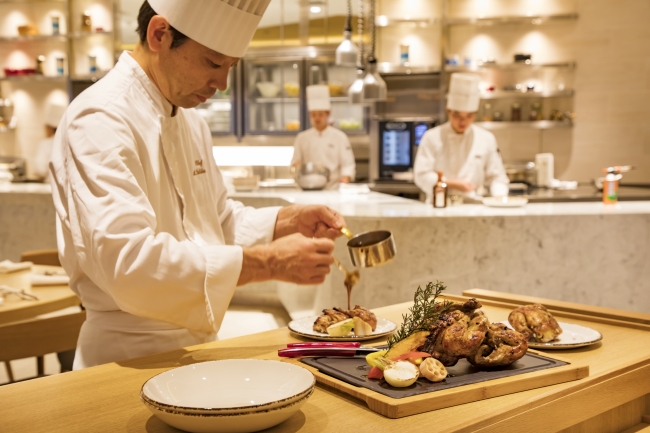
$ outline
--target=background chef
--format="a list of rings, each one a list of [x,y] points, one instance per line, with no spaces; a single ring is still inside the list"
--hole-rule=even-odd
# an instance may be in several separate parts
[[[314,285],[323,281],[332,262],[333,240],[345,222],[339,214],[324,206],[296,206],[254,209],[228,199],[223,180],[212,156],[212,136],[206,123],[192,108],[226,87],[229,69],[242,57],[270,0],[234,3],[227,0],[150,0],[142,5],[138,18],[139,43],[133,52],[123,52],[113,70],[71,102],[57,130],[52,157],[53,196],[57,214],[57,236],[61,263],[70,277],[71,288],[80,296],[88,316],[80,331],[74,369],[171,350],[214,340],[236,286],[271,279]]]
[[[63,104],[48,103],[46,107],[45,116],[45,138],[39,142],[37,148],[32,167],[34,176],[40,180],[48,182],[48,178],[49,170],[48,165],[51,157],[54,138],[57,128],[66,108]]]
[[[483,185],[488,186],[491,196],[504,196],[508,194],[508,181],[494,135],[490,132],[473,124],[480,103],[479,77],[472,74],[455,73],[451,77],[450,88],[447,100],[447,108],[448,122],[427,131],[423,137],[417,153],[414,165],[414,179],[417,186],[426,193],[428,204],[432,199],[432,190],[438,180],[437,171],[443,172],[444,179],[450,189],[468,196],[482,195]]]
[[[340,183],[349,183],[355,179],[355,161],[349,140],[346,134],[328,124],[331,108],[329,89],[327,85],[313,85],[307,87],[307,104],[312,127],[298,134],[294,143],[294,153],[292,161],[293,167],[308,162],[322,165],[328,168],[330,172],[330,179],[325,189],[337,189]]]

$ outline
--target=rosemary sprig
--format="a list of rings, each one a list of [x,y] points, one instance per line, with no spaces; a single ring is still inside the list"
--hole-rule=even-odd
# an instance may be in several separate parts
[[[440,315],[447,311],[452,303],[450,301],[436,302],[437,297],[446,289],[446,285],[438,281],[435,283],[429,282],[424,290],[419,285],[414,295],[414,305],[409,309],[409,313],[402,315],[403,321],[400,329],[393,334],[388,341],[389,348],[398,342],[406,338],[415,332],[425,330],[431,329],[438,319]]]

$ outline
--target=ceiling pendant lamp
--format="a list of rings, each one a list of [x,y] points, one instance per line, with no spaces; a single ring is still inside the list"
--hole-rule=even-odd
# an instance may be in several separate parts
[[[363,25],[363,6],[364,0],[360,0],[359,5],[358,30],[359,40],[359,46],[357,60],[357,77],[348,90],[348,96],[350,104],[361,104],[363,101],[362,95],[363,89],[363,79],[365,75],[364,60]]]
[[[343,34],[344,35],[344,39],[336,50],[336,59],[335,61],[336,65],[353,67],[357,65],[358,49],[352,40],[352,32],[351,21],[352,15],[351,0],[347,0],[348,13],[346,23]]]
[[[387,87],[385,82],[378,72],[377,69],[377,61],[375,57],[376,37],[375,12],[375,4],[376,0],[370,0],[370,13],[369,20],[371,24],[371,47],[368,62],[368,70],[363,80],[362,102],[370,102],[385,101],[387,97]]]

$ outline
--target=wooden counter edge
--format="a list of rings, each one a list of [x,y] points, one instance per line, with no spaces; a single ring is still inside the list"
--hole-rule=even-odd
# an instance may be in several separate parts
[[[650,325],[650,314],[615,309],[562,301],[552,300],[538,297],[494,291],[483,289],[469,289],[462,292],[463,296],[521,305],[540,303],[553,310],[581,315],[615,320],[620,322],[635,323],[645,325]]]

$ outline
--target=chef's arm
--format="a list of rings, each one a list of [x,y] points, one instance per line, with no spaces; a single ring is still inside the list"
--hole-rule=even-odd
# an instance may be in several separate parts
[[[428,195],[431,195],[434,186],[438,180],[438,176],[435,170],[435,158],[433,152],[433,145],[432,140],[428,134],[423,137],[414,162],[414,182],[420,189]]]
[[[506,174],[500,153],[497,146],[496,140],[492,140],[490,143],[485,165],[485,176],[486,182],[490,189],[490,194],[493,196],[507,196],[509,191],[509,180]]]

